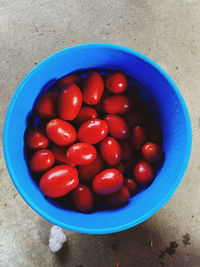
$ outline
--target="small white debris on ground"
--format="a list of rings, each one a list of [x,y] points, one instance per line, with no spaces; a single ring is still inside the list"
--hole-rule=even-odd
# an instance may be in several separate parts
[[[50,232],[49,247],[52,252],[56,252],[60,250],[62,247],[64,243],[65,242],[67,241],[67,237],[66,236],[62,230],[62,228],[58,226],[54,225],[53,225]]]

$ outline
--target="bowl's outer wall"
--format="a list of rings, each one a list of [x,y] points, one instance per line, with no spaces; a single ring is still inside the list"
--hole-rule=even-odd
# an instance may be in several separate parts
[[[161,68],[149,59],[135,51],[120,46],[104,44],[88,44],[78,46],[63,50],[46,59],[32,70],[25,78],[17,89],[11,101],[8,109],[4,126],[4,153],[8,169],[11,177],[20,194],[31,207],[42,216],[53,223],[70,230],[86,233],[102,234],[120,231],[134,226],[147,219],[162,207],[172,195],[179,184],[184,174],[189,160],[191,148],[191,125],[189,115],[183,99],[175,84]],[[140,82],[144,84],[153,96],[156,103],[157,113],[159,116],[164,138],[165,162],[151,186],[131,199],[130,204],[120,209],[109,211],[108,210],[96,212],[91,214],[84,214],[71,210],[63,209],[54,205],[45,199],[39,188],[33,180],[28,170],[24,155],[24,133],[27,126],[27,115],[32,109],[34,102],[42,87],[49,81],[63,76],[78,69],[88,68],[99,67],[120,69],[135,77]]]

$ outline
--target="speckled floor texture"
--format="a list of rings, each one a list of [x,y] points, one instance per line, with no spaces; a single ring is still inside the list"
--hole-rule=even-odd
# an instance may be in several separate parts
[[[200,110],[199,106],[200,88],[200,0],[101,0],[65,0],[14,0],[0,0],[0,106],[1,121],[0,133],[1,137],[0,146],[0,267],[29,267],[50,266],[57,267],[61,266],[78,267],[115,267],[119,261],[120,267],[161,266],[200,267],[200,163],[199,159],[200,151]],[[118,44],[137,50],[158,63],[172,78],[176,83],[186,101],[191,117],[193,132],[193,147],[190,163],[184,178],[177,191],[166,205],[150,219],[134,228],[120,233],[100,236],[80,234],[64,230],[68,237],[68,241],[60,252],[54,254],[49,251],[48,240],[51,225],[32,210],[19,195],[11,181],[3,157],[2,141],[3,123],[9,102],[16,88],[27,73],[38,63],[50,55],[64,48],[74,45],[89,42],[104,42]]]

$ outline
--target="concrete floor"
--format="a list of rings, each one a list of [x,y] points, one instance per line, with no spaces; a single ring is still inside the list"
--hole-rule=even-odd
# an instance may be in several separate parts
[[[51,225],[33,211],[18,194],[10,179],[3,159],[2,138],[0,146],[1,151],[0,157],[0,267],[48,266],[93,267],[113,267],[120,261],[120,267],[145,266],[185,266],[200,267],[200,178],[200,164],[199,160],[200,144],[200,110],[199,106],[200,92],[200,0],[125,0],[121,1],[111,0],[94,1],[68,0],[41,0],[0,0],[0,98],[1,120],[0,135],[2,136],[3,123],[8,104],[16,88],[23,78],[36,64],[55,52],[61,49],[77,44],[91,42],[103,42],[119,44],[135,49],[154,60],[174,79],[186,101],[191,116],[193,131],[193,147],[190,164],[182,183],[170,201],[155,215],[137,227],[120,233],[103,236],[91,236],[65,231],[68,237],[68,242],[61,251],[55,254],[51,253],[48,248],[48,238]]]

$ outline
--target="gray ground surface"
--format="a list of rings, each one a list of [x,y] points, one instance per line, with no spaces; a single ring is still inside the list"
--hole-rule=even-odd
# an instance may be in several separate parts
[[[119,44],[132,48],[146,55],[155,61],[174,79],[186,101],[191,116],[193,131],[193,149],[190,164],[182,183],[170,201],[155,215],[147,221],[136,228],[115,234],[103,236],[91,236],[65,231],[68,237],[68,242],[60,252],[56,254],[51,253],[48,248],[48,238],[51,225],[34,212],[21,198],[14,187],[10,179],[3,159],[2,142],[1,137],[0,180],[0,266],[32,267],[36,266],[109,267],[116,266],[116,262],[120,261],[120,267],[143,266],[200,266],[200,193],[200,164],[199,160],[200,144],[200,111],[199,107],[200,91],[199,87],[200,81],[200,0],[127,0],[121,1],[111,0],[95,1],[33,0],[0,0],[0,107],[1,121],[0,134],[2,138],[3,124],[8,104],[17,86],[27,73],[39,62],[58,50],[77,44],[91,42],[103,42]],[[148,244],[152,240],[152,247]]]

